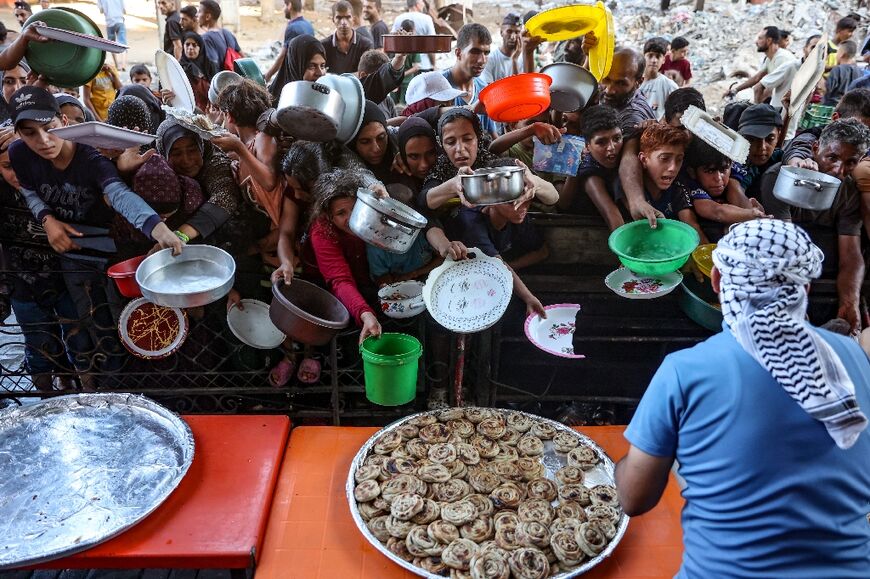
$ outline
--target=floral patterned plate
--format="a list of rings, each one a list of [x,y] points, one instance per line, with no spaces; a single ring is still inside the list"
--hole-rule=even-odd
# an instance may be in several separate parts
[[[629,299],[652,299],[664,296],[671,292],[682,282],[683,276],[679,271],[663,275],[653,276],[638,276],[626,268],[621,267],[608,275],[605,279],[606,286],[619,296]]]
[[[556,304],[545,307],[547,318],[543,319],[537,314],[532,314],[526,319],[524,327],[526,337],[536,346],[543,351],[560,357],[578,359],[586,358],[581,354],[575,354],[573,346],[573,335],[575,330],[576,316],[582,307],[578,304]]]

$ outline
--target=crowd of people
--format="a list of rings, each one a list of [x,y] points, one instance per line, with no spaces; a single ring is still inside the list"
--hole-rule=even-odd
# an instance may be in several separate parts
[[[241,273],[226,305],[262,295],[261,273],[289,284],[297,274],[324,285],[346,305],[360,331],[360,341],[381,331],[375,294],[380,285],[424,277],[445,258],[462,259],[470,246],[504,260],[513,273],[515,294],[531,312],[546,316],[543,304],[522,281],[521,270],[547,259],[549,252],[528,211],[597,214],[611,231],[631,219],[679,219],[696,229],[703,243],[717,241],[733,223],[772,218],[801,224],[819,238],[837,282],[840,317],[853,334],[861,329],[860,290],[864,277],[862,232],[870,229],[870,128],[870,90],[860,87],[864,70],[855,63],[868,48],[849,40],[858,26],[852,17],[838,21],[828,48],[830,69],[811,99],[836,107],[830,124],[787,138],[789,85],[802,59],[788,51],[788,33],[772,25],[761,28],[755,46],[765,56],[758,73],[728,92],[754,88],[753,100],[732,101],[725,108],[722,121],[750,141],[748,161],[739,164],[684,129],[679,119],[690,106],[707,109],[703,96],[694,86],[688,40],[652,37],[637,47],[617,44],[611,67],[590,102],[579,111],[561,113],[549,110],[532,119],[507,124],[491,120],[478,96],[487,85],[555,61],[585,66],[589,51],[599,40],[592,34],[554,44],[530,37],[523,24],[535,13],[505,15],[496,40],[484,24],[467,23],[456,32],[452,65],[438,71],[435,54],[384,54],[383,37],[386,33],[431,34],[436,28],[424,0],[408,0],[407,10],[387,25],[379,0],[337,1],[330,6],[334,29],[318,40],[299,0],[285,0],[286,29],[278,58],[264,74],[267,87],[245,78],[209,95],[212,78],[245,54],[233,34],[220,26],[221,7],[213,0],[178,7],[173,0],[157,0],[166,23],[162,49],[178,59],[192,86],[197,108],[228,131],[208,141],[180,124],[160,107],[176,95],[162,87],[148,63],[133,63],[126,86],[115,67],[107,64],[91,82],[73,90],[51,87],[23,61],[25,43],[44,41],[31,24],[0,55],[3,83],[0,167],[5,183],[4,205],[30,210],[29,231],[46,236],[50,249],[4,247],[10,269],[24,271],[4,288],[21,323],[55,324],[66,352],[31,337],[27,365],[40,389],[52,389],[52,369],[70,366],[83,372],[82,353],[97,343],[117,343],[110,330],[118,320],[100,319],[85,332],[73,331],[69,319],[91,320],[95,302],[106,302],[117,316],[119,298],[103,274],[106,265],[159,248],[183,251],[184,243],[209,243],[231,252]],[[354,73],[363,85],[366,101],[361,127],[347,143],[298,141],[274,120],[280,89],[292,81],[315,81],[327,74]],[[360,186],[393,197],[427,216],[428,225],[411,250],[398,256],[365,244],[347,225]],[[790,207],[772,196],[781,166],[813,168],[844,181],[830,210],[815,212]],[[55,137],[50,129],[93,119],[157,136],[153,147],[100,151]],[[523,169],[524,192],[516,202],[480,207],[466,201],[461,177],[477,169],[508,165]],[[535,150],[571,137],[584,142],[577,169],[564,174],[534,170]],[[107,226],[116,251],[107,258],[80,257],[87,228]],[[288,357],[271,373],[274,384],[285,383],[296,365]],[[821,36],[812,36],[803,49],[804,59]],[[72,273],[86,259],[93,274]]]

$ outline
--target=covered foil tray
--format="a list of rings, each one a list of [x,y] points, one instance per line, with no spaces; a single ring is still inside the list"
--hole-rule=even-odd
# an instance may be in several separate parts
[[[176,488],[191,464],[194,456],[194,440],[189,426],[175,414],[144,396],[118,393],[94,393],[54,397],[40,403],[0,410],[0,507],[0,570],[37,564],[83,551],[132,527],[154,511]]]
[[[386,426],[370,437],[353,458],[346,482],[346,496],[353,519],[360,531],[373,547],[398,565],[420,576],[432,579],[442,579],[445,575],[428,572],[406,561],[394,554],[372,534],[359,512],[354,494],[356,472],[368,456],[373,452],[372,448],[381,436],[396,429],[407,422],[419,416],[428,415],[438,416],[443,409],[409,415]],[[594,469],[585,472],[584,486],[591,487],[598,485],[615,485],[614,471],[616,466],[611,459],[599,445],[587,436],[572,429],[558,422],[525,412],[492,408],[499,412],[520,414],[555,427],[558,432],[567,432],[579,439],[580,443],[593,449],[601,460]],[[568,579],[582,575],[596,566],[610,556],[621,540],[627,529],[629,517],[622,512],[615,535],[601,553],[572,570],[553,575],[549,575],[549,579]],[[544,440],[544,453],[540,458],[545,467],[547,478],[553,480],[555,472],[567,464],[567,457],[555,451],[552,440]]]

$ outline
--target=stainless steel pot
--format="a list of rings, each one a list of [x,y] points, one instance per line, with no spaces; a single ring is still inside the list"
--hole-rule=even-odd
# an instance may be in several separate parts
[[[326,345],[341,330],[349,324],[350,318],[349,312],[337,298],[327,291],[313,284],[300,279],[294,279],[290,285],[278,280],[272,287],[273,298],[269,308],[269,315],[272,322],[292,340],[309,345]]]
[[[550,76],[552,80],[550,87],[551,101],[551,109],[562,112],[573,112],[585,107],[590,100],[598,84],[594,76],[588,70],[571,63],[562,62],[549,65],[541,69],[541,73]]]
[[[319,142],[330,141],[336,138],[340,124],[345,113],[345,103],[338,91],[318,82],[297,81],[286,84],[282,89],[275,117],[277,124],[287,133],[299,139]]]
[[[227,295],[233,286],[236,265],[234,259],[226,252],[216,247],[205,245],[187,245],[179,256],[172,256],[170,248],[159,251],[145,259],[136,269],[136,281],[139,285],[143,296],[153,303],[162,306],[187,308],[207,305]]]
[[[349,228],[359,237],[368,243],[392,253],[404,253],[408,251],[422,229],[427,223],[427,219],[416,211],[392,198],[378,198],[369,190],[361,188],[357,192],[357,201],[354,206],[349,222]]]
[[[222,89],[229,85],[241,82],[243,78],[237,72],[223,70],[217,73],[211,80],[208,92],[208,100],[212,105],[216,105],[217,103],[218,96]]]
[[[773,191],[774,196],[778,199],[793,206],[809,210],[820,211],[830,209],[841,185],[841,180],[826,174],[801,168],[781,166]]]
[[[488,205],[499,204],[514,201],[522,195],[524,189],[523,168],[516,166],[485,168],[475,170],[473,175],[461,175],[463,193],[467,201],[475,205]]]

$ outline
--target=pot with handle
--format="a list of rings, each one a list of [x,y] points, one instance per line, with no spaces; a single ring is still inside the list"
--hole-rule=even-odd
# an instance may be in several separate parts
[[[360,188],[357,192],[357,200],[352,211],[348,225],[352,232],[368,243],[384,250],[394,253],[405,253],[410,249],[419,233],[427,223],[426,218],[406,205],[392,198],[377,198],[369,189]]]
[[[345,111],[345,103],[338,91],[324,84],[306,81],[296,81],[287,84],[282,89],[275,117],[276,123],[287,133],[298,139],[321,142],[329,141],[336,138],[339,126]]]
[[[773,193],[776,198],[795,207],[817,211],[822,211],[830,209],[841,185],[841,180],[826,174],[802,168],[782,166],[774,186]]]
[[[522,195],[524,189],[523,168],[516,166],[476,169],[471,175],[461,175],[463,194],[468,202],[475,205],[488,205],[499,204],[514,201]]]

